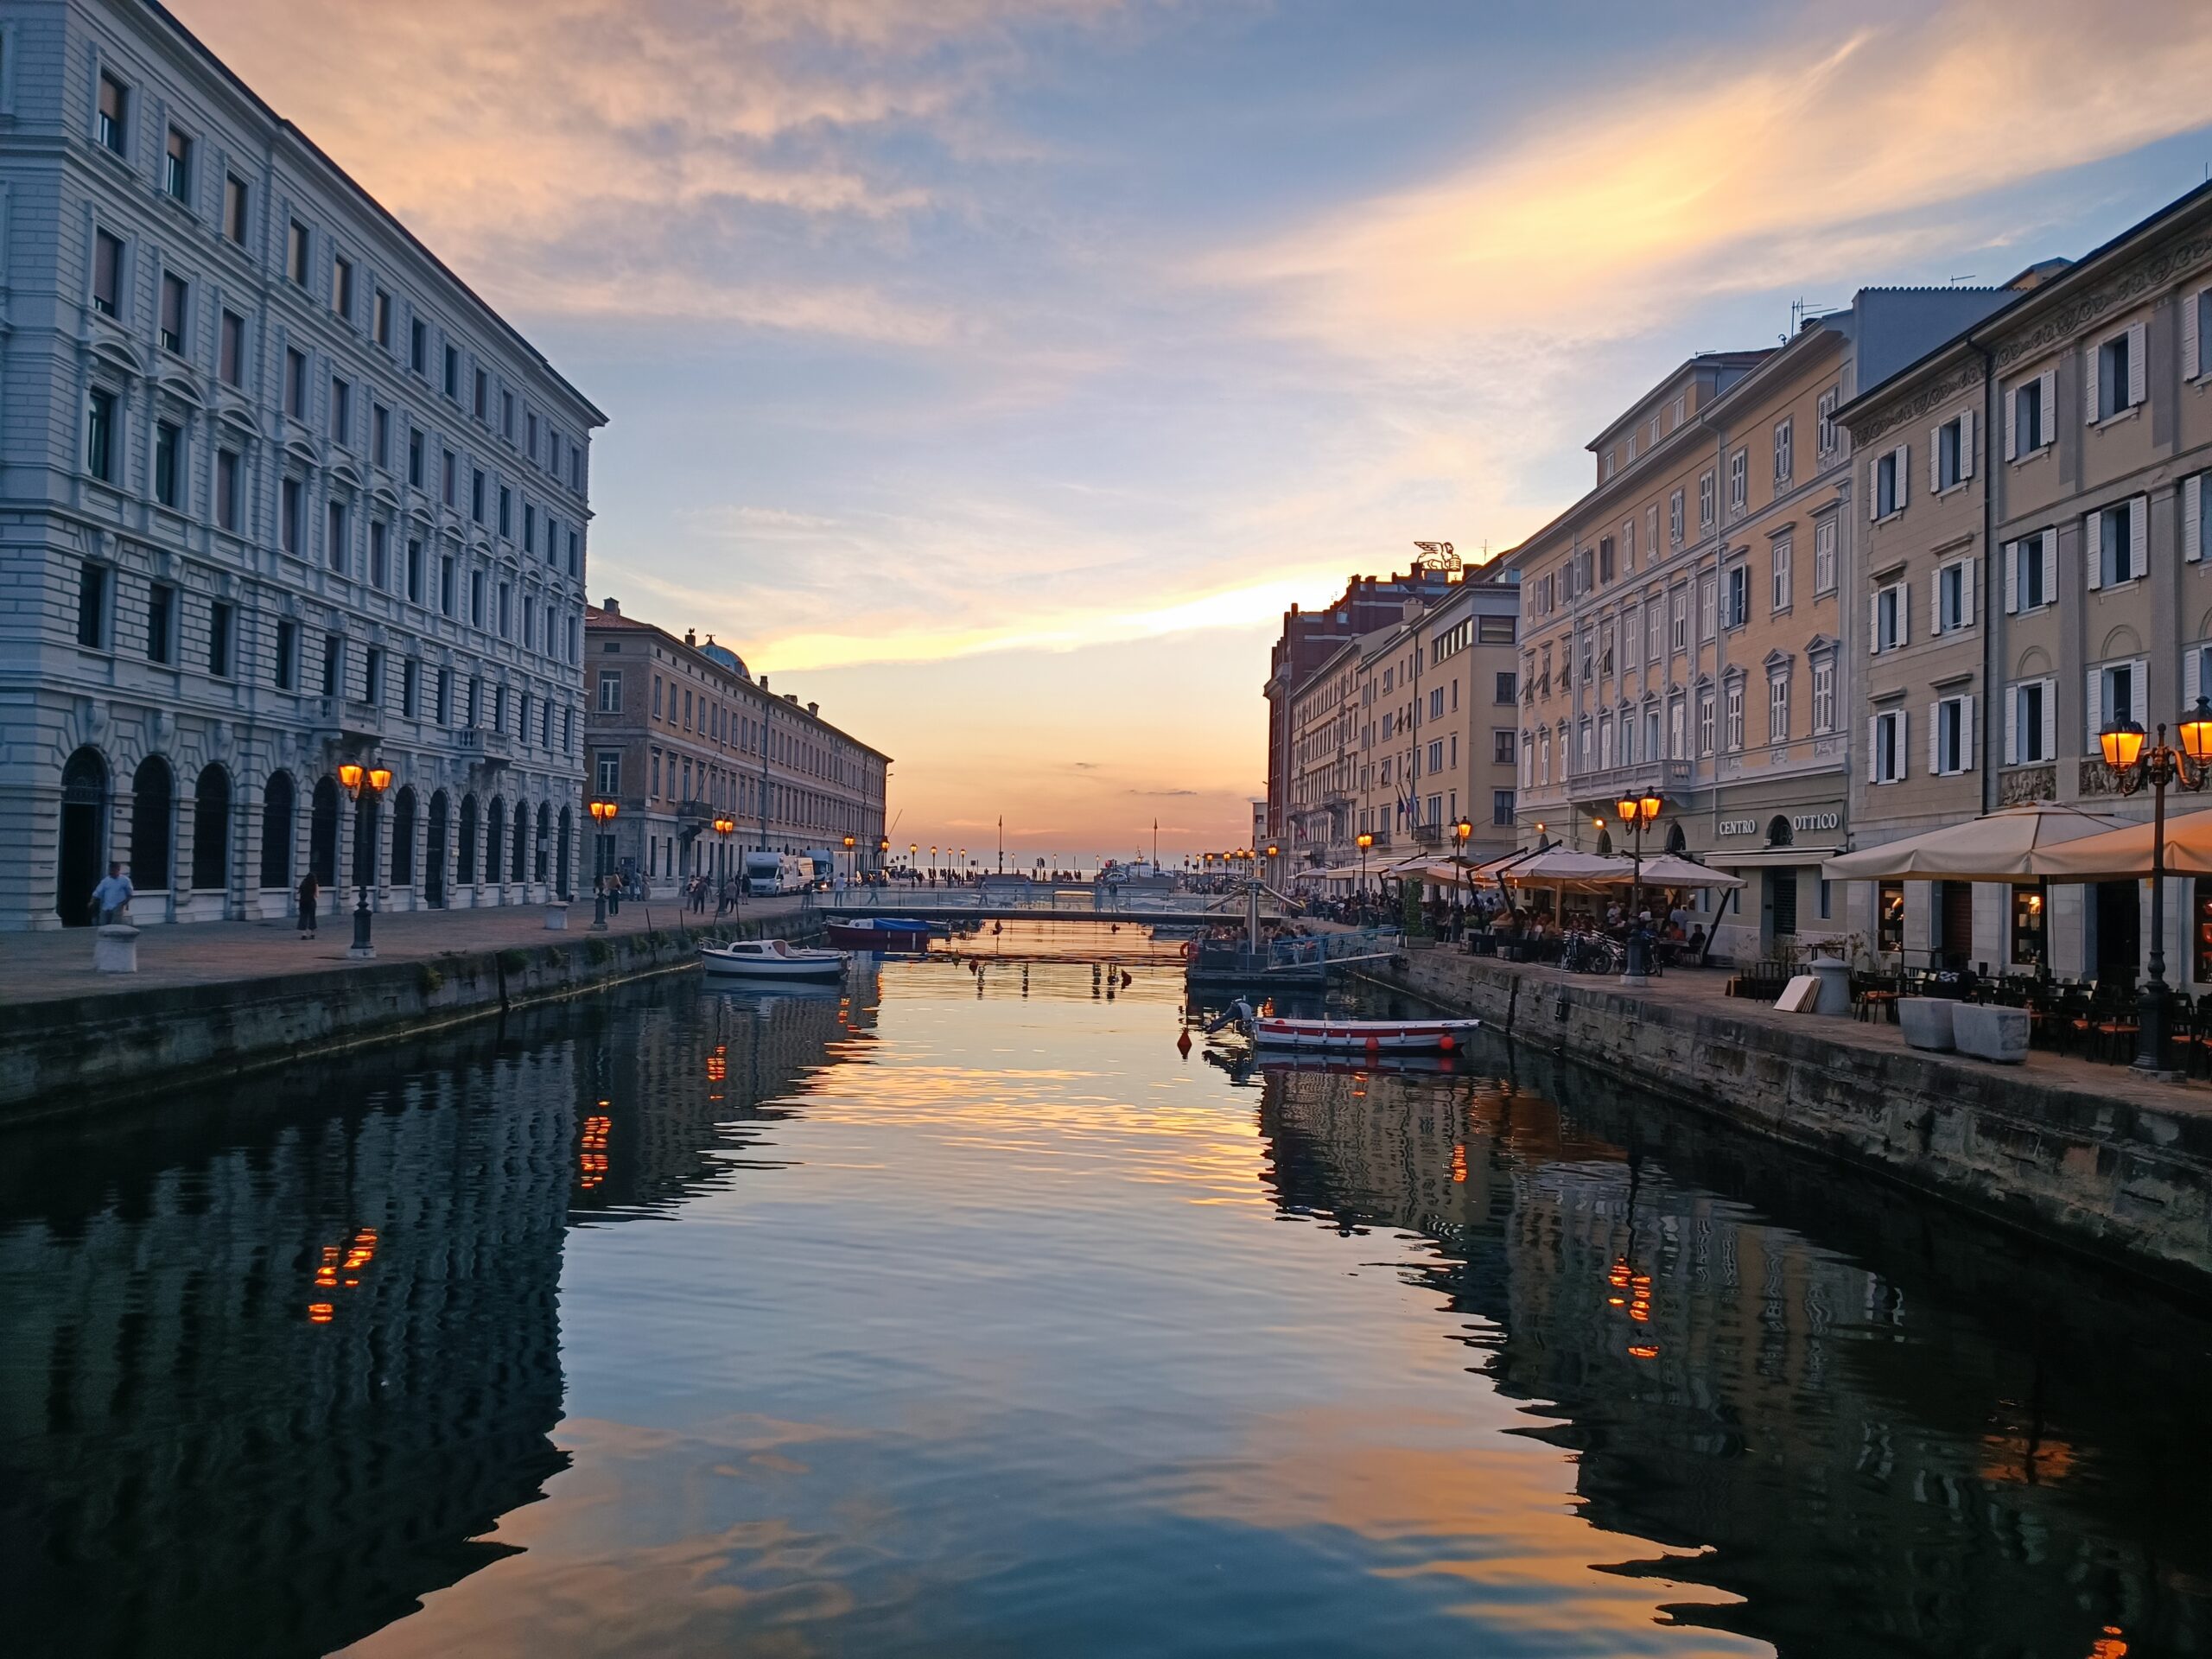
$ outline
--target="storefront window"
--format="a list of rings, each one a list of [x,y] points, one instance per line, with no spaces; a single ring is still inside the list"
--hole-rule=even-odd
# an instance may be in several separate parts
[[[2194,884],[2193,931],[2194,977],[2200,984],[2212,979],[2212,878],[2199,877]]]
[[[1903,950],[1904,909],[1904,887],[1902,882],[1885,882],[1878,884],[1876,949],[1886,954]]]
[[[2014,965],[2042,969],[2046,963],[2046,895],[2041,884],[2012,887],[2012,928],[2011,960]],[[2206,883],[2199,882],[2199,914],[2204,913]],[[2202,941],[2204,929],[2200,925],[2200,954],[2206,949]]]

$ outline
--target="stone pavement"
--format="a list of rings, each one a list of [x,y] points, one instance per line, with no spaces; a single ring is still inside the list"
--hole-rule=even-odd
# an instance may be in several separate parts
[[[280,977],[300,972],[370,966],[347,957],[353,922],[350,908],[325,919],[314,940],[301,940],[290,919],[150,926],[141,930],[137,976],[99,975],[92,968],[93,931],[86,928],[0,934],[0,1005],[10,1006],[97,995],[124,995],[154,987]],[[569,906],[567,933],[547,931],[543,905],[378,913],[374,919],[373,938],[378,961],[405,961],[589,938],[594,905],[586,898]],[[632,933],[714,920],[711,907],[703,918],[682,912],[671,899],[645,904],[626,900],[608,923],[608,934]],[[801,908],[799,897],[751,898],[725,921],[787,917]]]
[[[1627,998],[1685,1007],[1700,1015],[1815,1033],[1823,1039],[1848,1046],[1902,1053],[1910,1052],[1899,1028],[1883,1021],[1783,1013],[1764,1001],[1725,995],[1732,971],[1726,969],[1675,969],[1655,977],[1640,991],[1620,986],[1615,976],[1567,972],[1556,967],[1465,957],[1443,945],[1425,950],[1416,944],[1412,954],[1433,961],[1473,963],[1545,985],[1565,985]],[[2146,1077],[2128,1066],[2035,1047],[2019,1066],[2000,1066],[1963,1055],[1935,1052],[1925,1057],[1985,1072],[2009,1073],[2028,1081],[2105,1096],[2139,1107],[2202,1116],[2212,1113],[2212,1083],[2196,1079],[2171,1084]]]

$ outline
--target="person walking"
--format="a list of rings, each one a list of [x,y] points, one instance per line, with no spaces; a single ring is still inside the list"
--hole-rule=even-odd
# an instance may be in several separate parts
[[[297,890],[300,935],[302,939],[312,939],[316,937],[317,907],[320,889],[313,871],[309,870],[302,879]]]
[[[92,895],[92,906],[96,925],[103,926],[115,925],[122,916],[134,895],[134,888],[120,861],[111,861],[105,878],[97,884]]]

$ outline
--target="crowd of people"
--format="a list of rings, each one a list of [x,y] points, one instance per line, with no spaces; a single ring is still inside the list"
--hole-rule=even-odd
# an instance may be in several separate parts
[[[1690,912],[1684,893],[1651,894],[1654,903],[1630,916],[1627,904],[1618,898],[1601,903],[1582,895],[1567,895],[1569,901],[1556,912],[1548,904],[1512,903],[1495,890],[1478,889],[1446,893],[1433,891],[1416,908],[1428,935],[1448,944],[1463,944],[1477,935],[1485,936],[1485,949],[1507,942],[1534,948],[1545,956],[1580,957],[1575,941],[1605,939],[1624,947],[1637,930],[1646,931],[1658,963],[1703,962],[1708,943],[1707,931]],[[1386,893],[1370,893],[1310,901],[1305,907],[1309,915],[1348,925],[1381,928],[1404,924],[1406,906]]]

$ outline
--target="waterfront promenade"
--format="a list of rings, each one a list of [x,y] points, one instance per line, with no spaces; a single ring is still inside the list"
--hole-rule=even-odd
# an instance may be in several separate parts
[[[0,1007],[107,995],[124,996],[155,988],[282,978],[510,949],[523,949],[715,923],[680,910],[676,901],[625,902],[601,935],[591,931],[593,906],[588,899],[571,904],[566,931],[547,931],[541,905],[377,914],[372,931],[377,958],[360,962],[346,955],[353,935],[351,910],[325,918],[315,940],[302,940],[292,921],[228,922],[143,928],[138,941],[139,973],[129,976],[100,974],[92,969],[90,929],[0,935]],[[782,920],[798,912],[801,900],[792,896],[753,899],[721,923]]]

